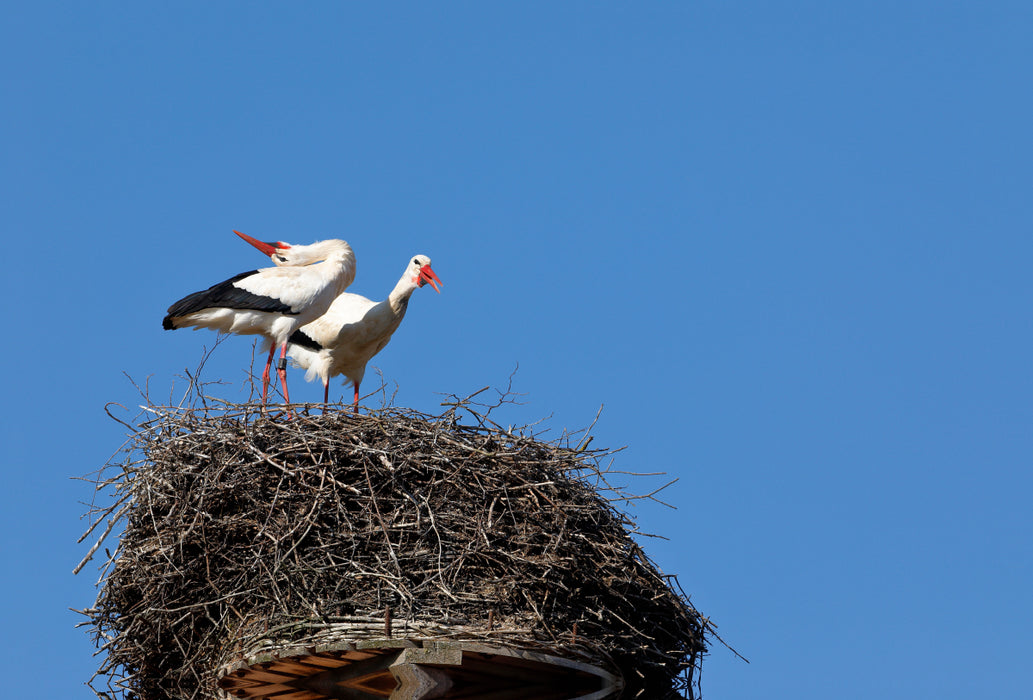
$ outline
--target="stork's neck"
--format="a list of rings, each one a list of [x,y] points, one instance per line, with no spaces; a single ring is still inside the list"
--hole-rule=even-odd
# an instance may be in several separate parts
[[[407,271],[398,282],[388,297],[387,301],[393,313],[400,316],[405,313],[409,299],[418,285],[413,279],[415,275]]]
[[[353,282],[355,275],[355,258],[352,249],[345,241],[334,239],[315,243],[295,255],[298,262],[304,265],[306,257],[309,261],[322,261],[314,266],[322,278],[335,281],[334,297],[342,292]]]
[[[304,246],[292,246],[289,250],[289,255],[291,259],[291,265],[307,265],[322,261],[332,263],[337,263],[354,260],[354,254],[350,246],[345,241],[337,239],[331,239]]]

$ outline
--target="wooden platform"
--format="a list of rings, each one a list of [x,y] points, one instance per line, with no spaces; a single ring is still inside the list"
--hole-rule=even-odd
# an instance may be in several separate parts
[[[280,700],[383,700],[482,699],[503,700],[608,700],[618,697],[623,687],[622,679],[597,666],[542,653],[472,642],[399,639],[370,639],[317,647],[284,649],[243,660],[228,669],[219,680],[219,685],[229,698]]]

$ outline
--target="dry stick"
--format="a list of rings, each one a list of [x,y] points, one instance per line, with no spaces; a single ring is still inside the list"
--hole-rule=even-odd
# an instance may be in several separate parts
[[[122,496],[114,503],[110,507],[102,509],[95,509],[97,514],[96,519],[86,532],[77,539],[77,543],[80,543],[87,538],[112,511],[132,496],[128,493]],[[116,521],[124,512],[127,508],[123,508],[115,518]]]
[[[127,505],[122,508],[114,517],[109,520],[107,528],[91,548],[87,554],[79,564],[73,570],[73,575],[78,574],[82,569],[90,560],[119,520],[123,514],[129,510],[131,506]]]
[[[394,551],[394,547],[392,543],[380,511],[367,466],[363,463],[363,468],[370,491],[370,498],[385,538],[385,541],[388,547],[388,552],[398,571],[400,576],[402,575],[401,567]]]

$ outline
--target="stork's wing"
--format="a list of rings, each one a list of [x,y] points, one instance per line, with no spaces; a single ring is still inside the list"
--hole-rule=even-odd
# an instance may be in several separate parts
[[[261,271],[255,270],[242,273],[202,291],[193,293],[174,303],[169,309],[163,324],[166,328],[170,328],[170,318],[183,316],[210,308],[244,309],[289,314],[294,313],[290,307],[277,298],[253,293],[242,288],[237,284],[259,275]]]

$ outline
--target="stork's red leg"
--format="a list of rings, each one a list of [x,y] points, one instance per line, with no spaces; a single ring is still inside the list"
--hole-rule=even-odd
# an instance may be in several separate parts
[[[329,379],[324,381],[324,404],[323,413],[326,413],[326,409],[328,402],[328,395]]]
[[[287,363],[286,358],[287,344],[285,341],[281,348],[280,360],[278,364],[277,371],[281,381],[285,402],[289,404],[290,402],[288,388],[287,389],[286,366]]]
[[[270,370],[273,357],[275,350],[275,344],[271,345],[267,361],[262,377],[263,381],[262,390],[262,406],[266,405],[268,389],[270,378]]]
[[[354,414],[358,414],[359,389],[359,383],[354,381],[354,399],[353,410]]]

